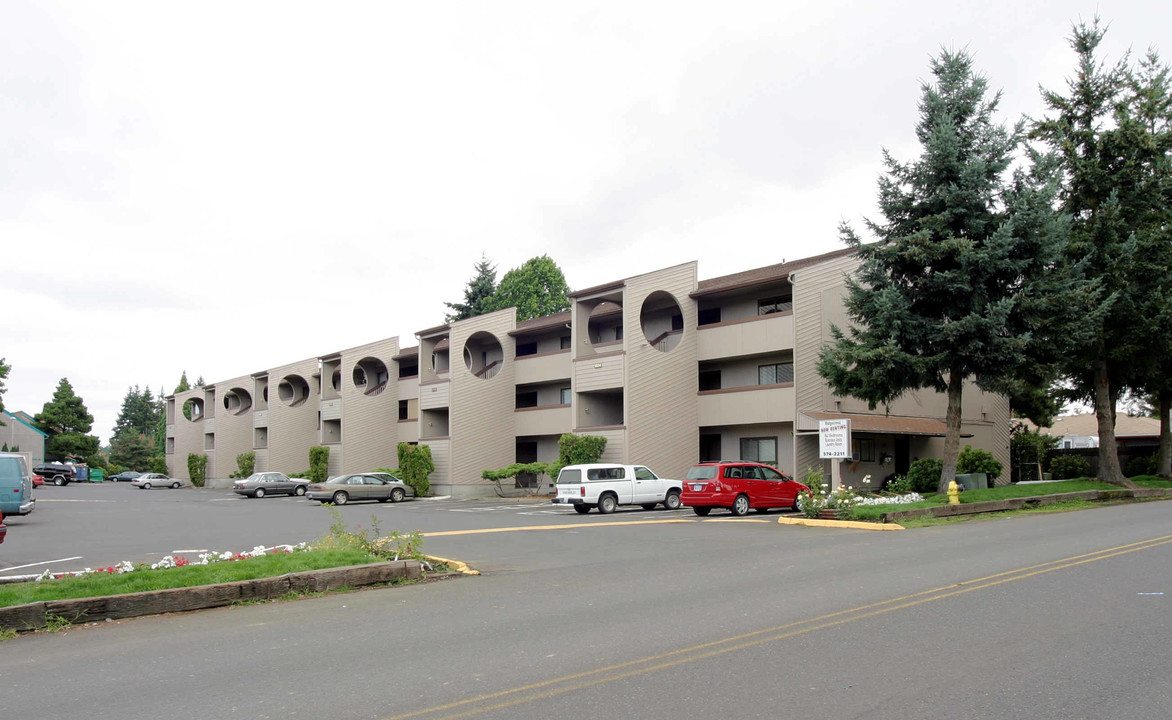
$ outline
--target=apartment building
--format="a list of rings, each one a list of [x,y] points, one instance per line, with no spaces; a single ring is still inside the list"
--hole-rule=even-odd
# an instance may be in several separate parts
[[[800,478],[808,467],[830,466],[818,458],[818,421],[851,419],[853,458],[839,467],[843,481],[857,485],[867,474],[877,481],[894,472],[904,472],[914,459],[942,455],[946,398],[935,392],[910,393],[888,407],[869,410],[864,402],[835,395],[815,371],[819,350],[831,337],[831,325],[846,326],[844,277],[857,263],[849,249],[699,281],[695,261],[573,292],[569,311],[518,323],[512,308],[418,331],[418,346],[403,348],[392,338],[176,394],[167,399],[167,465],[177,477],[186,477],[188,453],[208,455],[208,477],[228,477],[239,453],[254,450],[257,470],[307,470],[309,446],[330,447],[330,474],[397,466],[397,442],[428,444],[436,467],[430,481],[435,494],[463,497],[492,496],[494,489],[480,474],[512,463],[556,460],[558,438],[566,432],[606,437],[604,460],[645,464],[664,476],[682,476],[696,461],[739,458],[769,462]],[[1008,466],[1009,414],[1008,399],[968,386],[964,394],[963,442],[988,450]]]

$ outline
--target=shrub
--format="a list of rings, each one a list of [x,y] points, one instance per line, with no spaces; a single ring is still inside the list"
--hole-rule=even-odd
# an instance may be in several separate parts
[[[309,449],[309,479],[316,483],[324,482],[328,477],[329,448],[322,446],[314,446]]]
[[[531,463],[514,463],[502,469],[496,470],[483,470],[481,477],[494,482],[499,495],[503,492],[500,481],[508,479],[514,479],[523,474],[531,474],[537,476],[537,490],[540,490],[543,484],[541,480],[541,475],[548,475],[554,479],[551,470],[554,464],[539,462]],[[514,481],[514,485],[519,488],[523,486]]]
[[[1158,458],[1154,455],[1149,456],[1133,457],[1127,462],[1124,473],[1126,477],[1130,478],[1143,475],[1158,475]]]
[[[558,440],[559,452],[559,457],[556,470],[567,465],[594,463],[599,461],[605,449],[607,442],[605,437],[585,435],[563,434]]]
[[[403,480],[412,487],[417,497],[423,497],[429,492],[430,488],[429,476],[435,469],[430,449],[428,445],[414,445],[404,442],[397,445],[399,464]]]
[[[957,472],[961,474],[984,473],[991,484],[1000,474],[1003,468],[1002,463],[994,458],[992,454],[985,450],[974,448],[970,445],[966,444],[959,454]]]
[[[148,461],[148,472],[155,472],[165,474],[169,474],[169,471],[166,462],[165,456],[157,455],[159,456],[152,456]]]
[[[892,474],[887,478],[883,489],[889,492],[904,495],[913,492],[912,483],[907,475]]]
[[[207,455],[193,453],[188,455],[187,460],[187,464],[190,478],[193,485],[197,487],[204,487],[206,472],[208,461]]]
[[[238,466],[238,470],[230,474],[229,477],[234,478],[246,478],[252,475],[255,469],[255,452],[250,451],[237,455],[236,459]]]
[[[1053,475],[1054,479],[1071,479],[1085,477],[1089,475],[1090,471],[1090,465],[1082,456],[1068,454],[1054,457],[1050,463],[1050,471]]]
[[[907,479],[911,485],[911,490],[922,494],[937,492],[942,474],[942,460],[934,458],[921,458],[912,463],[907,474]]]
[[[1036,431],[1023,430],[1014,432],[1011,438],[1011,480],[1015,482],[1040,479],[1039,470],[1047,453],[1059,442],[1059,438],[1042,434]]]

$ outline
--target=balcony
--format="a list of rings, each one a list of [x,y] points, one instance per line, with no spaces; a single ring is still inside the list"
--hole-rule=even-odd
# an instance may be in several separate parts
[[[698,331],[698,361],[775,353],[794,349],[794,325],[792,313],[785,312],[699,326]]]
[[[796,416],[795,391],[792,382],[773,385],[761,385],[700,392],[698,396],[699,425],[710,426],[764,424],[794,421]]]
[[[514,413],[514,435],[518,437],[569,433],[573,427],[571,409],[570,405],[556,405],[517,409]]]
[[[253,413],[253,428],[262,427],[268,427],[269,423],[268,420],[269,410],[258,410]]]
[[[446,408],[450,406],[450,383],[445,380],[441,382],[421,383],[419,389],[419,405],[420,409],[435,409]]]
[[[334,420],[342,418],[342,400],[340,399],[325,400],[320,403],[321,416],[323,420]]]
[[[519,385],[550,382],[569,379],[572,373],[570,352],[568,349],[516,357],[514,364],[515,383]]]

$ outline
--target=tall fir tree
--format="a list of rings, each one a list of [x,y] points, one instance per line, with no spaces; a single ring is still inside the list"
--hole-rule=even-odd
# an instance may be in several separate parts
[[[46,444],[46,457],[58,460],[83,460],[89,458],[97,453],[99,441],[97,437],[88,434],[92,428],[93,418],[86,408],[83,399],[77,396],[67,378],[61,378],[52,400],[44,404],[42,411],[35,416],[35,425],[50,436]]]
[[[833,328],[834,342],[823,348],[817,369],[836,393],[866,400],[871,408],[892,402],[910,390],[931,389],[948,395],[941,490],[955,477],[962,423],[962,389],[966,380],[974,380],[984,389],[1012,394],[1025,378],[1045,376],[1044,365],[1034,362],[1040,322],[1028,298],[1037,294],[1057,250],[1058,228],[1051,207],[1055,184],[1043,157],[1031,169],[1009,174],[1024,131],[1020,124],[1010,128],[994,121],[1000,94],[989,97],[985,78],[975,74],[967,52],[942,51],[930,64],[934,82],[923,85],[916,131],[922,150],[919,158],[905,165],[883,151],[887,174],[879,180],[879,206],[885,222],[866,223],[879,241],[865,244],[845,223],[841,229],[845,242],[856,249],[860,264],[848,283],[846,306],[851,328]]]
[[[476,264],[474,277],[469,280],[465,287],[463,303],[444,303],[446,307],[453,311],[445,316],[445,322],[451,322],[465,319],[483,314],[488,311],[489,304],[496,291],[496,268],[483,254],[481,260]]]
[[[1098,58],[1097,52],[1105,33],[1097,18],[1090,24],[1076,24],[1069,42],[1077,55],[1078,71],[1068,82],[1067,95],[1042,91],[1050,114],[1034,124],[1030,135],[1047,143],[1062,160],[1063,179],[1061,206],[1071,219],[1069,250],[1062,271],[1097,300],[1093,307],[1079,310],[1081,325],[1069,334],[1063,369],[1077,399],[1090,399],[1097,415],[1099,479],[1116,485],[1135,487],[1123,474],[1118,458],[1115,424],[1117,402],[1130,390],[1159,390],[1160,358],[1169,352],[1169,308],[1168,195],[1167,81],[1156,56],[1149,55],[1150,68],[1135,75],[1127,57],[1110,66]]]

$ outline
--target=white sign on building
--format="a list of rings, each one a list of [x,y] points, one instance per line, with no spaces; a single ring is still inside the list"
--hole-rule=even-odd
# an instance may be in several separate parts
[[[849,419],[819,420],[819,439],[820,459],[851,459],[851,436]]]

